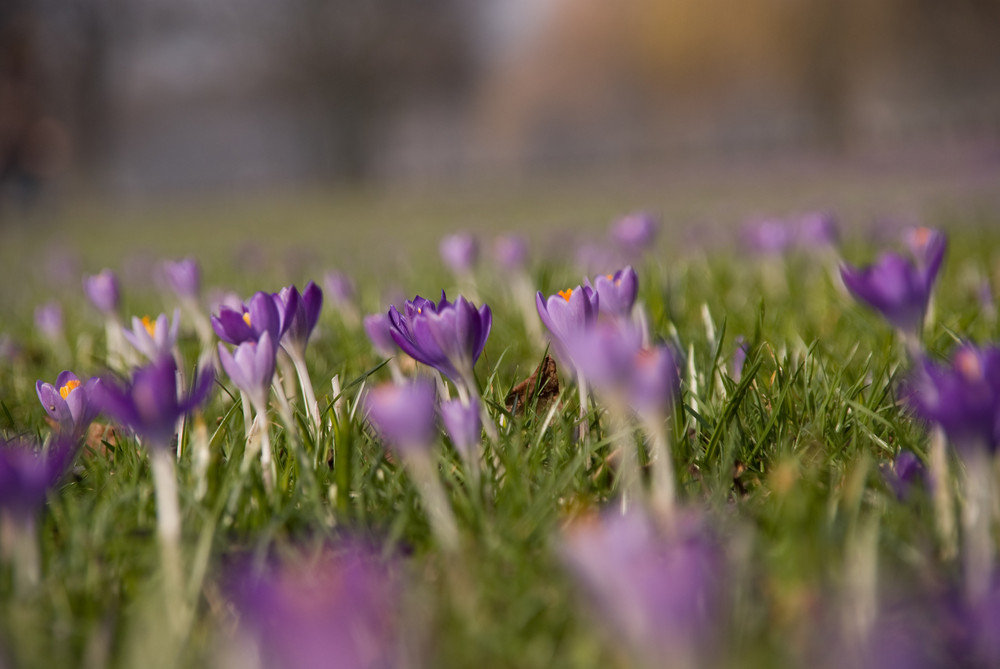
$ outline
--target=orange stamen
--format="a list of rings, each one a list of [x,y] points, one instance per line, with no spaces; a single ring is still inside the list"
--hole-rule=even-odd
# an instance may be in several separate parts
[[[922,247],[927,245],[930,237],[931,233],[930,229],[926,227],[919,227],[914,230],[914,239],[918,245]]]
[[[568,302],[572,295],[574,289],[567,289],[558,291],[558,295]]]
[[[59,389],[59,394],[64,400],[68,398],[69,394],[74,390],[81,385],[80,381],[76,380],[69,380],[66,384]]]
[[[983,378],[983,370],[979,358],[972,351],[966,350],[957,352],[955,361],[957,370],[969,381],[979,380]]]
[[[249,312],[247,312],[243,314],[243,319],[247,326],[250,327],[251,325],[251,320]]]
[[[141,320],[142,325],[144,326],[150,336],[154,337],[156,333],[156,322],[151,320],[148,316],[143,316]]]

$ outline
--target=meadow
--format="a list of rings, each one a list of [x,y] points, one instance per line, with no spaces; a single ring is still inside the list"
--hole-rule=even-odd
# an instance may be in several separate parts
[[[48,229],[5,228],[0,413],[0,601],[0,666],[193,667],[997,666],[1000,660],[1000,596],[994,561],[1000,508],[994,452],[1000,433],[1000,364],[996,359],[1000,213],[988,188],[961,189],[945,179],[798,178],[792,165],[784,191],[741,176],[724,194],[680,174],[664,189],[654,180],[599,191],[574,184],[507,185],[516,199],[478,191],[440,196],[359,194],[334,200],[309,196],[225,206],[165,207],[151,214],[82,206]],[[843,270],[861,272],[895,252],[904,288],[875,271],[877,305],[845,286]],[[87,403],[61,414],[41,402],[40,380],[67,403],[87,392]],[[379,314],[392,339],[380,341],[364,323]],[[938,241],[943,255],[938,269],[927,248]],[[806,212],[821,199],[832,218]],[[106,267],[105,283],[83,285]]]

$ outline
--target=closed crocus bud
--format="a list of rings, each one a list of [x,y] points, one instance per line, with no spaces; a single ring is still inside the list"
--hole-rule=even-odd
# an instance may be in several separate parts
[[[63,336],[64,332],[63,312],[61,306],[56,302],[49,302],[36,308],[34,315],[34,319],[36,327],[43,335],[50,339],[59,339]]]
[[[514,271],[522,269],[526,263],[528,255],[528,244],[524,238],[516,235],[506,235],[495,239],[493,245],[493,258],[497,265],[505,271]]]
[[[269,333],[264,332],[259,342],[247,341],[238,345],[232,354],[221,342],[218,346],[220,363],[235,385],[249,396],[258,412],[266,411],[268,396],[276,365],[276,350],[271,341]]]
[[[284,333],[282,342],[287,349],[292,349],[297,355],[302,355],[307,345],[309,338],[317,323],[323,300],[323,294],[321,290],[314,282],[310,281],[301,295],[295,286],[284,287],[279,293],[272,295],[281,321],[280,331]]]
[[[749,221],[742,226],[742,239],[747,249],[754,252],[767,255],[784,253],[789,250],[796,241],[794,231],[786,221],[778,218],[763,218]]]
[[[835,217],[827,212],[808,212],[797,217],[797,244],[804,249],[822,249],[836,246],[839,238],[839,234]]]
[[[165,261],[162,265],[162,277],[166,286],[180,298],[197,298],[201,289],[201,274],[199,264],[194,258],[189,257],[175,261]]]
[[[118,278],[114,272],[109,269],[104,269],[98,274],[85,277],[83,283],[84,291],[88,299],[96,309],[106,316],[114,316],[118,311],[120,304],[120,294]]]
[[[545,299],[540,291],[536,295],[536,307],[540,318],[548,330],[554,351],[562,363],[572,362],[572,357],[567,349],[566,344],[569,338],[576,336],[582,331],[591,327],[596,323],[599,311],[599,296],[590,286],[578,286],[575,288],[561,291]]]
[[[446,431],[457,451],[465,458],[474,456],[473,450],[480,444],[482,429],[479,402],[475,399],[467,403],[455,399],[442,402],[440,407],[442,420]]]
[[[333,303],[339,305],[352,305],[356,299],[357,295],[356,285],[351,277],[341,272],[333,271],[329,271],[324,276],[323,281],[328,295]]]
[[[389,446],[401,452],[429,450],[435,439],[436,434],[435,415],[435,390],[433,384],[425,379],[406,384],[385,383],[377,387],[366,396],[365,403],[369,420],[382,440]]]
[[[478,242],[475,237],[469,234],[455,234],[444,237],[441,241],[439,249],[442,260],[454,273],[463,274],[470,272],[477,263],[479,252]]]

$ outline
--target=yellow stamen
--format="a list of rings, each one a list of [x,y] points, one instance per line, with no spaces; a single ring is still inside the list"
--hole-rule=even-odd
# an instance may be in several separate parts
[[[247,326],[251,326],[251,320],[249,312],[245,312],[243,315],[243,319]]]
[[[955,363],[957,370],[968,380],[973,381],[983,379],[983,370],[979,359],[974,352],[967,350],[961,350],[956,354]]]
[[[150,336],[155,338],[156,330],[156,322],[151,320],[149,316],[143,316],[141,320],[142,324],[145,328]]]
[[[558,291],[558,295],[568,302],[569,302],[573,292],[573,289],[562,290]]]
[[[610,280],[614,280],[614,275],[612,274],[606,274],[605,277]]]
[[[59,389],[59,394],[64,400],[68,398],[69,394],[75,389],[81,385],[79,380],[69,380],[66,384]]]

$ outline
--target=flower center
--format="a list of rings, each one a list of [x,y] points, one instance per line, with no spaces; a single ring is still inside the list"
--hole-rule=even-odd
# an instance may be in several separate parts
[[[573,289],[562,290],[558,291],[558,295],[564,299],[565,301],[569,302],[573,292]]]
[[[151,337],[155,337],[156,331],[156,322],[151,320],[149,316],[142,316],[141,322],[144,327],[148,333]]]
[[[251,318],[249,312],[245,312],[244,314],[243,312],[243,319],[246,324],[248,327],[252,327],[251,320]]]
[[[79,380],[70,380],[59,389],[59,394],[64,400],[68,398],[69,394],[74,390],[81,385]]]
[[[918,227],[914,232],[914,241],[921,247],[926,246],[929,241],[931,232],[929,228],[925,227]]]
[[[977,381],[983,379],[983,373],[982,366],[978,357],[975,353],[969,350],[961,350],[956,355],[955,362],[956,368],[963,377],[969,381]]]

